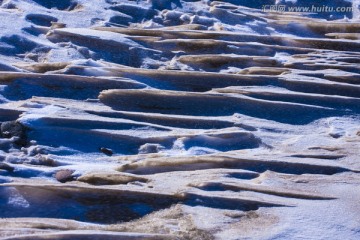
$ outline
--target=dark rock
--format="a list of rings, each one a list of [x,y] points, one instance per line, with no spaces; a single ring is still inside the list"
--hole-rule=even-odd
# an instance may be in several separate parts
[[[108,156],[112,156],[113,155],[113,151],[112,150],[107,148],[102,147],[101,146],[100,151]]]
[[[4,170],[9,172],[13,172],[14,171],[14,167],[11,166],[5,163],[0,163],[0,170]]]
[[[57,172],[56,172],[55,176],[56,180],[62,183],[64,183],[75,180],[75,177],[71,175],[75,172],[72,170],[64,169],[66,170],[60,170]]]
[[[15,143],[21,146],[25,146],[27,143],[26,130],[27,130],[25,126],[20,123],[16,121],[8,121],[2,123],[0,128],[1,132],[1,137],[6,138],[18,137],[18,139]]]

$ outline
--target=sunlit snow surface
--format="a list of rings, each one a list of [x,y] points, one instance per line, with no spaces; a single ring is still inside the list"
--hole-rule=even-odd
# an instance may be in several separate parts
[[[1,124],[0,153],[0,238],[13,239],[317,239],[360,239],[360,212],[358,204],[360,197],[360,86],[360,42],[359,1],[325,0],[318,1],[232,0],[223,1],[197,0],[0,0],[0,120]],[[275,3],[285,7],[353,7],[353,11],[308,13],[300,12],[263,12]]]

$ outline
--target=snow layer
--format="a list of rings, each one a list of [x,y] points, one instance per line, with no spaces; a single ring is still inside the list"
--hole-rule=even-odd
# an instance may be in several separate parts
[[[360,239],[359,199],[360,91],[360,34],[358,1],[271,1],[232,0],[222,1],[200,0],[121,0],[2,0],[0,4],[0,89],[0,227],[0,238],[8,239],[94,239],[162,239]],[[263,12],[264,6],[276,3],[287,7],[316,5],[342,7],[355,6],[352,12],[311,13],[291,12]]]

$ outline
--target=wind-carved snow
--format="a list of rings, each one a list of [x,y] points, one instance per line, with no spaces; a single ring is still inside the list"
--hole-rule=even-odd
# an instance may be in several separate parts
[[[182,1],[161,1],[71,0],[61,1],[39,0],[7,0],[0,3],[0,72],[0,212],[1,238],[14,239],[257,239],[359,239],[360,232],[358,203],[359,193],[360,91],[358,1],[276,1],[289,6],[355,6],[354,11],[327,13],[263,12],[263,5],[273,5],[275,1]]]

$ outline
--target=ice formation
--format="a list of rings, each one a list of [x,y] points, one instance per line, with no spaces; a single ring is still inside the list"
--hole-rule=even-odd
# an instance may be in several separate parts
[[[223,1],[201,0],[60,0],[2,0],[0,4],[0,127],[0,239],[282,239],[360,239],[359,189],[360,105],[360,33],[358,1],[276,1],[288,7],[317,5],[355,7],[351,12],[312,13],[264,11],[263,5],[274,5],[276,0],[229,0]]]

